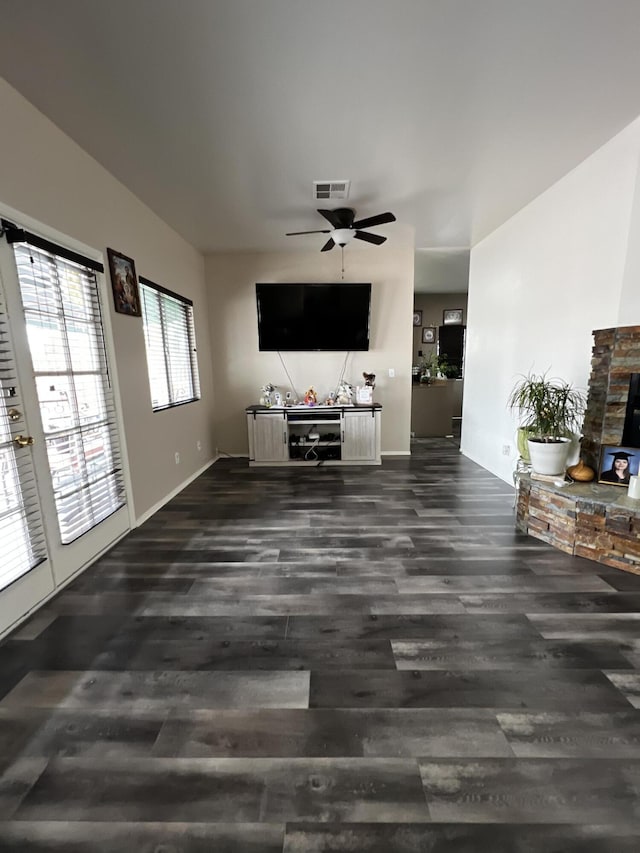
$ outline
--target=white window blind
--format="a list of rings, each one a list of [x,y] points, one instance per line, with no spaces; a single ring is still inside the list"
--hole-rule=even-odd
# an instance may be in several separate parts
[[[61,543],[68,544],[97,525],[126,503],[119,448],[114,400],[109,376],[96,274],[88,267],[32,245],[14,243],[14,249],[25,318],[55,500]]]
[[[147,360],[153,410],[155,411],[198,400],[200,396],[192,302],[146,279],[139,277]]]
[[[17,436],[25,432],[25,423],[22,416],[23,409],[10,335],[10,328],[1,290],[0,293],[0,590],[4,589],[46,559],[47,555],[41,519],[30,447],[18,448],[14,443]]]

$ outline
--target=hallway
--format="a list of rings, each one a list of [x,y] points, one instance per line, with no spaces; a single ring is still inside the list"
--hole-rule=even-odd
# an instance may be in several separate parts
[[[359,853],[636,853],[640,845],[640,577],[574,558],[514,531],[512,489],[458,453],[454,441],[423,439],[410,459],[389,459],[377,467],[249,468],[245,459],[222,459],[0,645],[0,851],[242,853],[312,853],[353,850]]]

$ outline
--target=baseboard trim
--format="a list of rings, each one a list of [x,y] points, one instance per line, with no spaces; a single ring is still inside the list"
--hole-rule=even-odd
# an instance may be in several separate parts
[[[203,473],[221,457],[218,455],[206,463],[189,477],[148,510],[135,520],[135,527],[139,527],[161,509],[167,503]]]
[[[381,451],[381,457],[392,456],[411,456],[411,450],[401,451],[397,451],[394,450],[390,451]]]
[[[478,465],[482,469],[490,473],[510,487],[512,489],[514,488],[513,483],[513,476],[506,478],[503,473],[488,467],[481,462],[471,453],[461,447],[460,450],[461,455]]]

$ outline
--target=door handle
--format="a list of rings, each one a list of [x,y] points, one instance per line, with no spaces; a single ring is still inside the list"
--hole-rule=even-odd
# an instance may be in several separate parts
[[[17,446],[21,448],[33,445],[35,442],[34,437],[28,436],[19,435],[15,437],[14,442]]]

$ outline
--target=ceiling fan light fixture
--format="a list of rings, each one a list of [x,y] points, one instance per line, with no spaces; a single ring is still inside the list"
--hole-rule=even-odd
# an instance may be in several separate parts
[[[331,237],[336,245],[343,247],[351,241],[355,235],[355,233],[352,229],[344,228],[336,229],[331,232]]]
[[[320,251],[327,252],[338,246],[342,249],[354,239],[361,240],[371,244],[379,245],[387,241],[385,236],[370,233],[364,229],[396,221],[395,216],[389,211],[369,217],[355,221],[355,209],[345,207],[333,209],[318,209],[317,211],[327,222],[332,228],[318,229],[295,232],[288,232],[286,236],[292,236],[321,233],[331,235]]]

